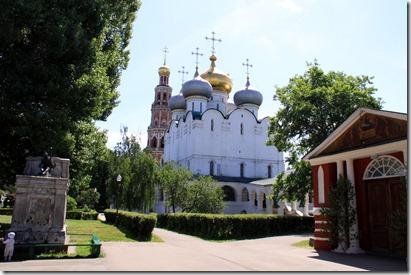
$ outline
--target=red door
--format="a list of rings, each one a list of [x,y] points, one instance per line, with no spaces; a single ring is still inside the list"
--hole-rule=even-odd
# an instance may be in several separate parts
[[[392,221],[393,223],[393,214],[401,208],[401,198],[406,195],[404,184],[399,176],[393,178],[366,180],[368,195],[369,219],[370,236],[369,234],[371,250],[377,252],[381,252],[391,254],[395,254],[398,244],[396,244],[394,235]]]

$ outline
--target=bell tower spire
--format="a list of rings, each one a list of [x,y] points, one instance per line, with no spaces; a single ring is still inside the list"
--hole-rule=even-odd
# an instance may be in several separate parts
[[[170,73],[170,70],[166,64],[167,53],[169,52],[167,47],[164,47],[163,52],[164,53],[163,66],[162,66],[158,69],[159,79],[159,85],[166,86],[168,86]]]
[[[172,88],[168,84],[169,82],[170,70],[166,64],[166,60],[168,51],[168,47],[164,47],[163,52],[164,53],[163,60],[163,65],[158,69],[159,79],[159,84],[155,87],[154,100],[151,106],[151,122],[148,128],[148,137],[147,148],[156,159],[157,161],[161,162],[162,157],[164,149],[164,136],[169,124],[171,120],[171,114],[170,110],[168,106],[168,102],[171,96],[172,92]]]

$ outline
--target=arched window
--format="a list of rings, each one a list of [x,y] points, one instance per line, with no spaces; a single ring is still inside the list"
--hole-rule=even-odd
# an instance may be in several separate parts
[[[151,140],[150,148],[151,147],[152,148],[156,148],[157,146],[157,141],[156,137],[153,137]]]
[[[268,170],[268,178],[271,178],[272,176],[272,168],[270,164],[267,168]]]
[[[154,122],[154,126],[157,127],[158,126],[158,122],[157,118]]]
[[[242,201],[249,201],[249,193],[247,189],[248,188],[243,188],[242,191]]]
[[[210,164],[209,170],[209,174],[212,176],[214,176],[214,161],[210,161],[209,166]]]
[[[242,177],[243,179],[244,175],[244,163],[241,163],[240,166],[240,177]]]
[[[266,196],[264,192],[263,195],[263,200],[262,205],[263,209],[266,209],[267,208],[266,201]]]
[[[164,137],[162,137],[160,143],[160,147],[163,148],[164,148]]]
[[[386,156],[381,156],[375,159],[370,163],[365,171],[363,178],[366,179],[373,179],[380,178],[395,177],[406,176],[406,171],[405,166],[396,158],[391,156],[385,155]]]
[[[212,118],[211,123],[211,131],[215,130],[214,129],[214,121]]]
[[[219,104],[217,104],[217,110],[219,110]]]
[[[157,101],[159,102],[161,99],[161,95],[159,92],[157,95]]]
[[[258,206],[258,202],[257,193],[256,191],[254,194],[254,205],[257,206]]]
[[[202,112],[202,103],[200,103],[200,112]]]
[[[321,165],[318,170],[318,201],[319,203],[323,203],[325,202],[324,185],[324,173]]]
[[[190,169],[190,161],[188,159],[187,163],[187,167],[189,171]]]
[[[240,127],[240,134],[243,135],[243,125],[241,122]]]
[[[192,111],[194,111],[194,102],[192,102]]]
[[[222,187],[224,196],[223,195],[223,200],[226,201],[235,201],[235,192],[233,188],[229,186],[226,185]]]

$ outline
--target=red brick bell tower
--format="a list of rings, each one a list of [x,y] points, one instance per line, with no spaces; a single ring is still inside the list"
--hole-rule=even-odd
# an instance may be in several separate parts
[[[160,162],[163,154],[164,148],[164,136],[167,129],[169,125],[171,118],[171,114],[170,110],[168,106],[168,102],[171,96],[172,92],[172,88],[167,84],[169,83],[170,69],[166,65],[166,58],[167,48],[165,48],[163,53],[165,53],[163,66],[158,69],[159,79],[159,84],[155,88],[154,101],[151,106],[151,122],[148,128],[148,134],[147,149],[149,149],[156,160]]]

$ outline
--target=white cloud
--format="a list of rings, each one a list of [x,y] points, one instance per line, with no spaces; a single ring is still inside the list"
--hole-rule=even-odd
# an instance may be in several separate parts
[[[113,149],[116,145],[117,143],[121,141],[121,135],[120,131],[112,131],[108,130],[107,133],[107,142],[106,146],[109,148]],[[138,132],[140,133],[134,133],[129,131],[128,134],[129,135],[133,135],[136,137],[137,141],[140,145],[140,146],[143,150],[146,146],[147,142],[147,134],[140,131]]]
[[[299,13],[303,10],[302,7],[295,2],[291,0],[280,0],[279,2],[278,0],[278,5],[283,8],[289,11],[290,12],[295,13]]]

